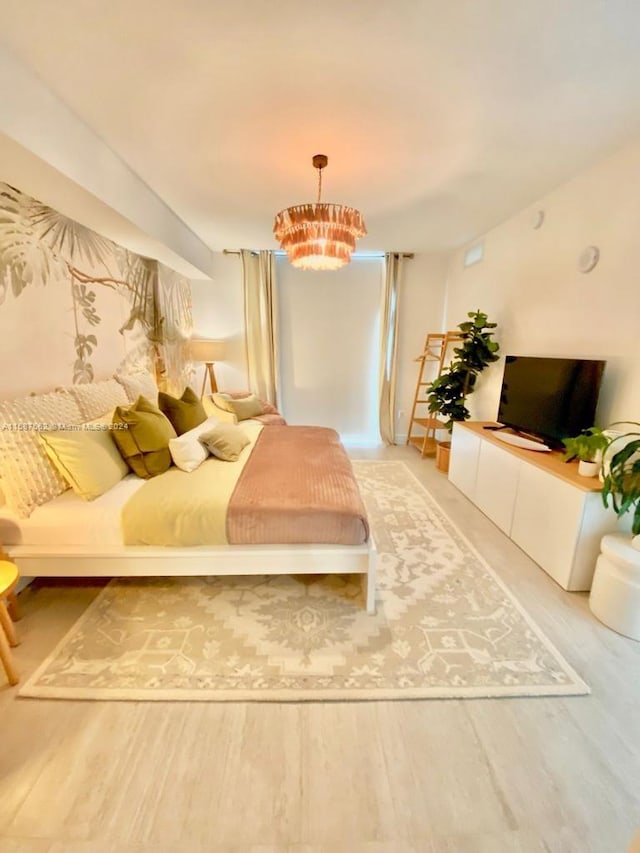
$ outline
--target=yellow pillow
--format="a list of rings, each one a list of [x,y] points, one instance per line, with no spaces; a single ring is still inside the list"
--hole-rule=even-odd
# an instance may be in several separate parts
[[[233,413],[233,409],[230,404],[232,399],[229,394],[223,393],[215,393],[211,395],[211,396],[214,403],[217,407],[226,411]]]
[[[123,478],[128,472],[128,466],[121,456],[112,438],[110,429],[104,424],[84,424],[80,430],[61,430],[41,432],[39,436],[51,461],[75,493],[86,500],[92,500],[105,493]]]
[[[210,452],[214,456],[224,461],[236,461],[244,447],[250,443],[249,439],[241,428],[235,425],[224,423],[219,423],[211,430],[199,436],[199,440]]]

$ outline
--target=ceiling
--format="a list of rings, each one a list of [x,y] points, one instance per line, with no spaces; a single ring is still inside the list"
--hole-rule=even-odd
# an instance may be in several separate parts
[[[31,69],[212,249],[275,248],[271,229],[277,209],[316,198],[316,178],[310,157],[318,151],[329,155],[323,198],[361,208],[370,233],[358,246],[372,250],[439,251],[459,246],[526,206],[591,163],[640,134],[640,4],[635,0],[386,0],[238,0],[234,3],[188,0],[3,0],[1,39],[14,56]]]

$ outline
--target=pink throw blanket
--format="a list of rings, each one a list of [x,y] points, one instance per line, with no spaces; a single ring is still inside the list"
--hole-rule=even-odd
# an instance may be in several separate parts
[[[263,429],[234,489],[227,511],[227,537],[230,544],[327,544],[360,545],[367,541],[369,532],[365,509],[349,459],[334,430],[320,427],[274,425]]]

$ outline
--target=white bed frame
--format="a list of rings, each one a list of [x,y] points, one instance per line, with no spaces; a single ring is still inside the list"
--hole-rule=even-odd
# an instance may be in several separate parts
[[[168,547],[144,546],[50,546],[7,545],[3,548],[16,563],[23,577],[123,577],[146,576],[204,576],[295,574],[362,574],[367,613],[375,614],[375,599],[377,552],[374,540],[371,536],[366,544],[357,546],[321,545],[284,545]]]

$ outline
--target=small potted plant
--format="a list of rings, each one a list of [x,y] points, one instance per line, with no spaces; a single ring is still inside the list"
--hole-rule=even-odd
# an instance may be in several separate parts
[[[563,439],[563,443],[565,447],[564,460],[568,462],[576,458],[579,460],[578,470],[579,476],[594,477],[599,473],[602,455],[610,442],[610,437],[598,427],[593,426],[585,430],[577,436]]]
[[[619,518],[631,512],[631,538],[625,533],[608,534],[602,538],[601,553],[597,560],[589,602],[591,610],[602,622],[621,634],[640,642],[640,424],[629,422],[626,426],[636,426],[636,430],[621,432],[616,430],[603,454],[603,481],[602,498],[605,506],[609,506],[610,499],[614,511]],[[610,428],[621,426],[617,423]]]
[[[638,431],[619,432],[609,439],[604,457],[602,498],[605,506],[609,505],[610,497],[613,510],[620,517],[633,509],[632,534],[636,537],[637,547],[640,547],[640,542],[637,538],[640,534],[640,424],[633,422],[625,422],[625,425],[638,427]],[[611,424],[608,430],[613,430],[623,422]]]

